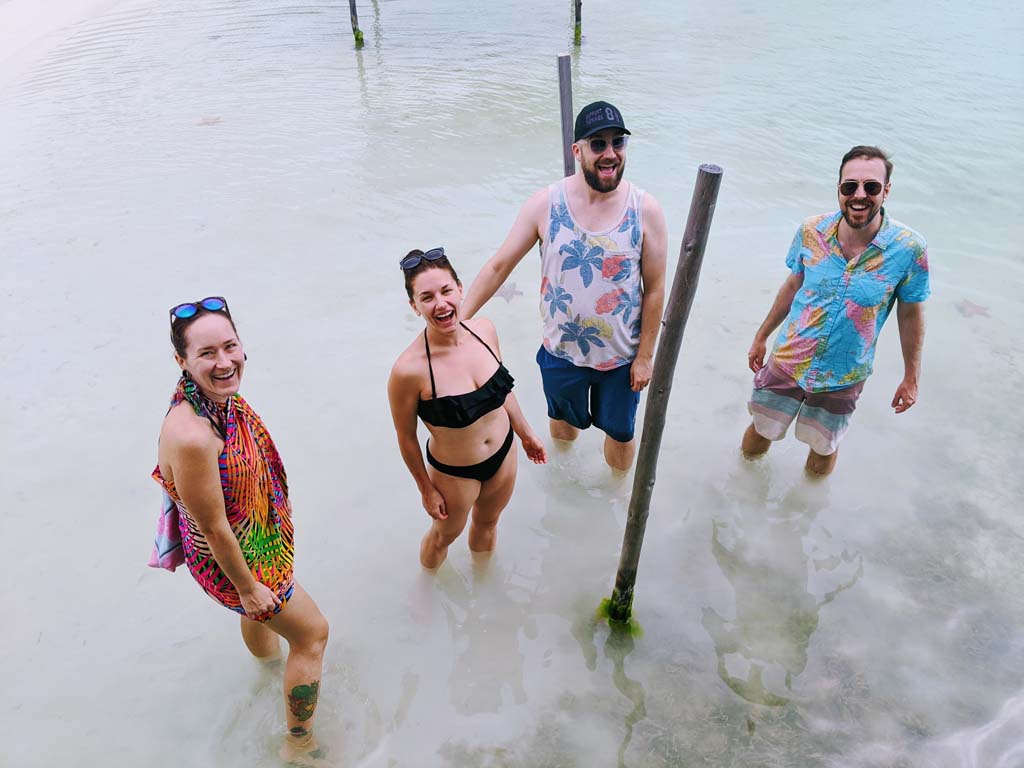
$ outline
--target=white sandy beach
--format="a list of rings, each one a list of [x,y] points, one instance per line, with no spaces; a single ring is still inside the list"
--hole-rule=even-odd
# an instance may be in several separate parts
[[[120,0],[0,0],[0,88],[5,87],[44,55],[65,40],[76,24],[116,6]]]

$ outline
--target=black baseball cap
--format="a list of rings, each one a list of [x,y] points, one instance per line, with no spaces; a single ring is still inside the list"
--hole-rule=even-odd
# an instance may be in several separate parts
[[[627,135],[631,133],[625,126],[621,113],[616,107],[605,101],[596,101],[582,108],[575,121],[574,142],[588,137],[599,131],[609,128],[617,128]]]

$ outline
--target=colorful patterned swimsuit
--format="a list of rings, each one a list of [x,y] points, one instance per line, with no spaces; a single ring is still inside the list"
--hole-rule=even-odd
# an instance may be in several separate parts
[[[199,394],[192,383],[182,377],[171,401],[171,408],[187,400],[198,414],[213,419],[209,411],[216,409],[225,444],[218,461],[227,519],[238,541],[245,561],[254,577],[277,594],[282,603],[272,612],[258,617],[257,621],[265,621],[281,610],[292,594],[294,545],[291,512],[284,467],[269,433],[260,418],[240,395],[234,395],[221,407]],[[158,464],[151,475],[164,489],[177,508],[184,561],[189,571],[205,592],[222,605],[240,614],[244,613],[237,590],[218,565],[202,532],[181,500],[172,481],[163,477]]]

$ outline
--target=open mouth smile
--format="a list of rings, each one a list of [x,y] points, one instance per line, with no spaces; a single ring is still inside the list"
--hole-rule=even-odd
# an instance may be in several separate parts
[[[446,323],[454,318],[455,314],[454,309],[450,309],[446,312],[437,314],[434,315],[434,319],[439,323]]]

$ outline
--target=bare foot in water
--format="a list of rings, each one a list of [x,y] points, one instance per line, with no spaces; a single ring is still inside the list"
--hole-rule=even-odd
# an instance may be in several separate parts
[[[326,759],[327,749],[319,746],[311,731],[308,731],[298,735],[290,733],[285,735],[282,745],[279,751],[279,756],[288,766],[298,766],[302,768],[330,768],[331,764]]]

